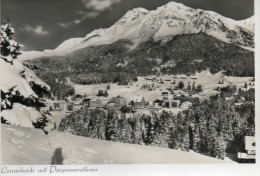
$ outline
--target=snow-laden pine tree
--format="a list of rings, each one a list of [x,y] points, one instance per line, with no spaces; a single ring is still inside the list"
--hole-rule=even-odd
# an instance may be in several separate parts
[[[214,157],[224,160],[222,159],[225,159],[226,153],[226,149],[227,145],[225,141],[222,133],[221,132],[220,136],[216,137],[216,139],[214,145]]]
[[[159,115],[161,116],[157,116],[155,113],[155,118],[156,120],[154,126],[154,131],[155,131],[153,140],[152,145],[154,146],[163,147],[167,147],[169,146],[170,126],[171,124],[169,116],[170,118],[170,116],[168,112],[164,111]]]
[[[21,126],[41,128],[45,128],[48,121],[46,115],[40,113],[39,109],[41,105],[38,101],[38,96],[33,90],[31,86],[33,84],[38,85],[45,89],[49,89],[49,86],[37,77],[33,71],[23,65],[16,57],[21,54],[20,49],[22,46],[12,39],[15,32],[14,28],[12,28],[10,24],[2,24],[0,28],[0,39],[1,45],[0,64],[1,68],[0,69],[1,81],[0,85],[1,93],[1,123],[13,124]]]
[[[0,26],[1,44],[1,53],[0,57],[5,61],[11,64],[13,64],[13,61],[18,58],[16,57],[22,53],[20,51],[21,45],[17,43],[17,42],[12,39],[12,35],[13,36],[15,32],[14,28],[12,28],[10,24],[4,24]]]
[[[194,151],[199,153],[200,151],[200,143],[201,139],[200,141],[200,136],[198,128],[197,128],[194,133],[193,138],[193,149]]]
[[[133,136],[132,143],[135,144],[144,144],[143,139],[143,130],[142,119],[140,115],[139,115],[135,117],[136,118],[132,120],[133,124],[133,133],[132,138]]]

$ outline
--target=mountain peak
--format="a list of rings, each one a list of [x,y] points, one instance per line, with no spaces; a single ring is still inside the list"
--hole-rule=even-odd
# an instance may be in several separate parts
[[[80,38],[68,40],[51,52],[52,51],[48,51],[48,55],[58,55],[62,54],[65,55],[76,50],[92,46],[110,44],[124,39],[129,40],[133,43],[133,47],[152,39],[156,41],[168,41],[180,35],[204,33],[205,34],[213,37],[219,40],[253,50],[254,46],[254,17],[249,18],[241,21],[237,21],[223,16],[213,11],[207,11],[200,9],[194,9],[186,6],[180,3],[170,2],[160,7],[155,10],[149,11],[143,8],[137,8],[130,10],[112,26],[108,28],[95,30],[88,34],[84,38]]]
[[[126,23],[127,21],[131,21],[143,16],[147,14],[148,12],[149,14],[149,11],[143,8],[134,8],[134,9],[127,11],[125,15],[117,21],[115,25],[118,25]]]

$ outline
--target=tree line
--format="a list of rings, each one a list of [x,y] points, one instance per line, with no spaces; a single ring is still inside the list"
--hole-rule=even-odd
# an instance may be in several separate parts
[[[243,142],[245,135],[251,136],[255,134],[254,107],[254,103],[250,102],[246,102],[242,105],[238,107],[235,106],[235,101],[228,101],[224,98],[220,97],[212,97],[209,99],[204,100],[197,105],[192,107],[192,109],[179,112],[177,115],[170,112],[164,111],[160,113],[140,114],[133,114],[130,118],[124,113],[118,111],[97,109],[92,110],[88,109],[83,109],[72,114],[63,119],[60,124],[58,130],[64,132],[68,132],[77,135],[111,141],[152,146],[163,147],[185,151],[193,150],[199,153],[203,153],[217,158],[224,159],[226,152],[235,153],[244,149]]]

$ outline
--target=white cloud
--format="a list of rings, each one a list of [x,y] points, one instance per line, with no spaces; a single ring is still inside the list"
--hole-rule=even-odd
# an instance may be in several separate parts
[[[82,0],[82,2],[85,6],[87,8],[92,9],[98,11],[103,11],[107,9],[110,9],[113,4],[119,3],[122,1],[120,0]]]
[[[39,25],[38,25],[34,27],[30,25],[24,25],[26,26],[22,28],[22,31],[31,32],[35,34],[42,35],[48,35],[49,33],[49,31],[43,29],[43,26]]]
[[[66,28],[70,26],[72,24],[70,22],[68,23],[59,22],[58,25],[63,28]]]
[[[82,4],[85,6],[86,10],[87,11],[80,11],[76,13],[80,16],[79,17],[71,21],[67,22],[60,22],[56,24],[63,28],[67,28],[73,25],[75,25],[79,24],[83,21],[87,19],[91,19],[97,17],[100,13],[104,11],[104,10],[111,9],[112,5],[118,3],[119,3],[123,0],[81,0]]]
[[[64,23],[60,22],[57,24],[61,27],[66,28],[70,26],[76,24],[74,25],[79,24],[86,19],[89,19],[94,18],[100,14],[97,12],[89,12],[79,11],[78,13],[81,17],[74,20],[70,22]]]

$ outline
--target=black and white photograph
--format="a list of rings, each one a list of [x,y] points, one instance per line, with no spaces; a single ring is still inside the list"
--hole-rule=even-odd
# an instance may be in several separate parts
[[[51,165],[53,176],[58,166],[111,165],[159,165],[205,164],[248,167],[256,165],[256,117],[256,82],[255,35],[255,0],[113,0],[1,0],[1,53],[0,57],[1,121],[1,157],[2,173],[9,174],[7,166]]]

